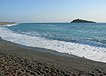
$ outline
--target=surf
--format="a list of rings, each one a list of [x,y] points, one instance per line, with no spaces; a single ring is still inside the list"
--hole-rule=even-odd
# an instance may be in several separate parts
[[[4,26],[0,26],[0,37],[2,37],[2,39],[13,42],[14,43],[20,44],[23,45],[32,47],[36,47],[48,49],[54,50],[58,52],[71,54],[74,55],[81,57],[85,57],[84,58],[96,61],[102,62],[106,62],[106,48],[104,47],[100,47],[89,45],[77,43],[63,41],[55,40],[51,40],[43,37],[33,36],[28,35],[24,34],[21,34],[11,30]]]

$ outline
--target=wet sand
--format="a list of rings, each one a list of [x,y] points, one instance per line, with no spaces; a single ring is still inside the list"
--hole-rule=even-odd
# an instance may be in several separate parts
[[[30,49],[26,49],[19,46],[13,43],[0,39],[0,76],[30,76],[106,76],[106,63],[98,62],[93,61],[82,58],[76,57],[70,57],[55,55],[50,53],[44,52],[38,52],[46,49],[35,49],[35,51]]]

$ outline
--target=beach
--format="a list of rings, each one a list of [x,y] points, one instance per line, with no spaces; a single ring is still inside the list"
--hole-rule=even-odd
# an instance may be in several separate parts
[[[0,76],[106,76],[106,14],[106,9],[106,1],[104,0],[72,0],[41,0],[43,1],[37,0],[1,0],[0,3],[0,9],[2,10],[0,13]]]
[[[45,52],[39,52],[39,50],[35,51],[33,50],[29,50],[21,47],[13,43],[0,39],[0,76],[10,76],[12,75],[17,76],[15,75],[22,76],[20,75],[25,76],[30,76],[28,75],[34,76],[106,76],[106,63],[98,62],[93,61],[85,59],[86,58],[74,57],[69,57],[56,55]]]
[[[106,36],[105,31],[106,33],[105,27],[106,29],[105,23],[87,24],[86,23],[82,24],[78,23],[79,24],[69,23],[22,23],[18,24],[6,25],[0,26],[0,37],[2,37],[2,39],[13,42],[18,44],[23,45],[30,47],[36,47],[40,48],[51,49],[51,51],[47,50],[50,52],[52,51],[53,53],[53,50],[62,54],[63,53],[65,53],[73,55],[80,57],[81,57],[95,61],[104,62],[106,62]],[[103,31],[98,31],[101,30]],[[95,31],[94,29],[95,27]]]

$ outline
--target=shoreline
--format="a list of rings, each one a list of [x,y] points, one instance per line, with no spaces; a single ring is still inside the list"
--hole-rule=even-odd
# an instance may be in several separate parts
[[[16,22],[0,22],[0,25],[7,25],[18,24]]]
[[[1,30],[1,37],[4,37],[2,38],[8,41],[13,41],[11,42],[16,43],[27,46],[36,47],[42,48],[51,49],[55,51],[59,51],[58,52],[71,54],[81,57],[96,61],[105,62],[106,62],[105,57],[105,51],[106,49],[104,44],[102,48],[102,44],[99,45],[99,42],[98,44],[91,42],[93,43],[89,42],[89,44],[87,41],[87,43],[83,41],[80,42],[79,40],[79,43],[73,42],[69,42],[69,43],[65,41],[55,40],[50,40],[46,38],[34,36],[35,37],[25,34],[18,33],[7,30],[8,28],[9,27],[4,28],[6,27],[1,27],[0,30],[1,28],[0,32]],[[69,47],[72,46],[74,47]]]
[[[101,63],[105,63],[106,62],[97,61],[85,58],[86,57],[81,57],[71,54],[67,53],[63,53],[53,50],[45,48],[37,47],[33,47],[20,44],[16,43],[10,41],[4,40],[0,37],[0,39],[4,41],[9,42],[16,45],[17,46],[24,49],[33,51],[38,52],[47,53],[59,56],[72,57],[76,58],[80,58],[92,61]]]
[[[18,57],[20,60],[24,60],[24,63],[26,58],[27,62],[30,62],[37,66],[39,66],[34,63],[36,61],[38,63],[41,63],[39,64],[42,69],[43,67],[42,65],[42,68],[40,64],[44,64],[44,66],[46,66],[50,68],[53,68],[54,65],[55,69],[56,70],[58,69],[60,71],[62,70],[64,73],[61,72],[61,74],[58,74],[57,70],[56,72],[54,72],[50,70],[49,69],[47,74],[47,72],[44,74],[50,75],[50,71],[54,73],[52,74],[57,74],[63,76],[64,76],[64,74],[71,76],[76,76],[80,74],[81,75],[87,76],[92,75],[96,76],[97,75],[106,75],[106,63],[98,62],[90,60],[84,59],[85,58],[75,57],[69,57],[56,55],[49,53],[45,52],[33,51],[33,50],[20,47],[22,45],[18,46],[17,44],[11,43],[11,42],[0,39],[0,56],[1,54],[0,60],[2,56],[6,57],[7,56],[14,59],[15,60],[14,58],[16,58],[16,62],[14,62],[20,65],[22,64],[20,61],[20,64],[17,60]],[[29,65],[28,63],[26,67],[29,67]],[[7,62],[9,65],[11,62],[8,63],[8,59]],[[31,71],[34,71],[34,69],[31,69]],[[38,49],[37,47],[36,50]],[[39,50],[41,50],[40,48]],[[44,50],[43,48],[42,50]],[[43,72],[45,72],[44,70]]]

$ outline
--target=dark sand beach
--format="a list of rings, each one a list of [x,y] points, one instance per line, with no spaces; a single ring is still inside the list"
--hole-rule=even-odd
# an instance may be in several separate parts
[[[0,76],[106,76],[106,63],[98,62],[93,61],[82,58],[76,57],[69,57],[56,55],[45,52],[39,52],[39,48],[36,52],[36,48],[35,51],[33,50],[26,49],[19,46],[13,43],[0,39]]]

